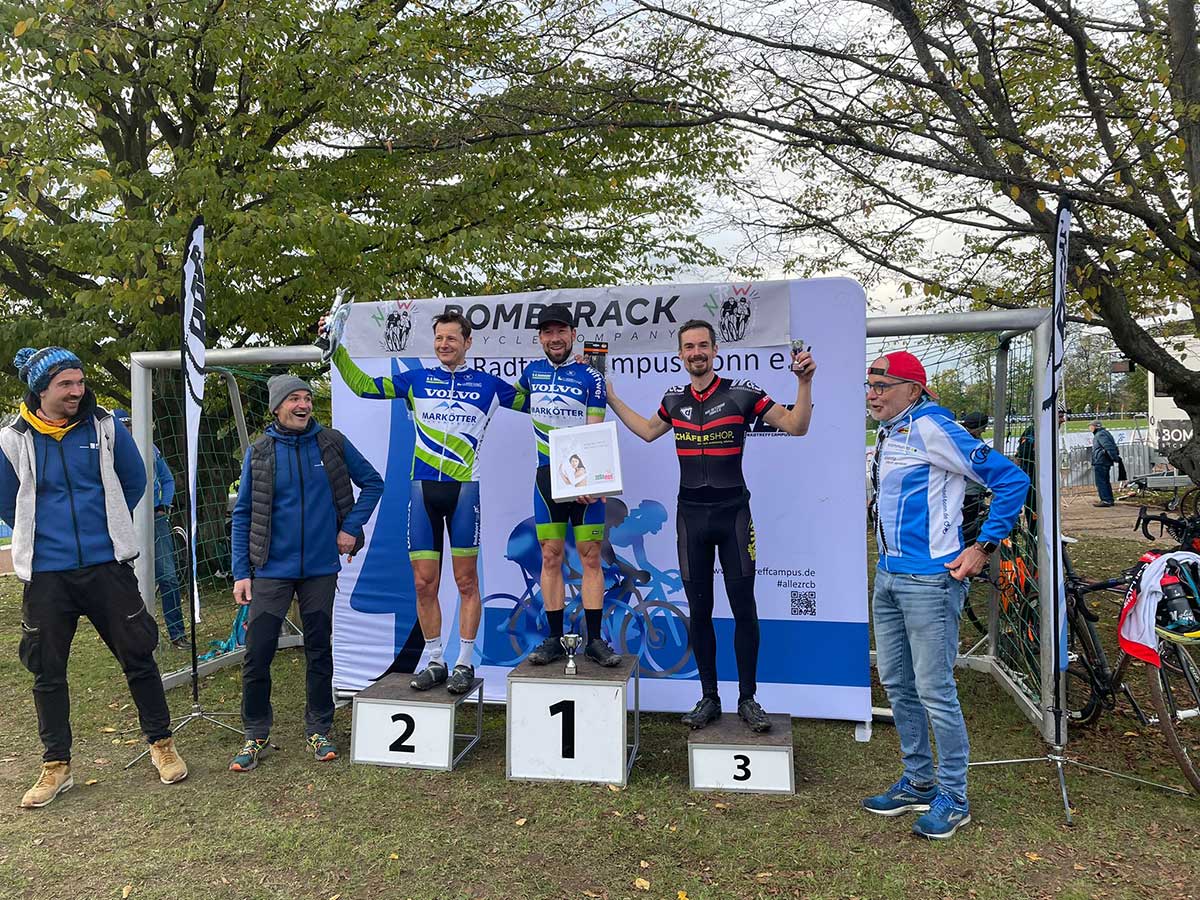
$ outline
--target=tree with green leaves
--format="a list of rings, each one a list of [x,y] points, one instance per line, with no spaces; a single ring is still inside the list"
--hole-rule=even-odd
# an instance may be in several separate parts
[[[1055,213],[1068,200],[1076,212],[1069,263],[1069,301],[1074,318],[1105,326],[1124,355],[1156,374],[1200,431],[1200,373],[1190,371],[1151,333],[1149,319],[1182,311],[1200,334],[1200,53],[1194,0],[845,0],[836,4],[817,0],[730,0],[715,7],[698,7],[689,0],[629,0],[603,8],[606,22],[638,17],[646,34],[709,39],[711,69],[729,73],[730,91],[716,91],[637,45],[637,32],[621,50],[672,85],[672,98],[651,103],[672,130],[681,111],[699,126],[719,123],[765,150],[777,177],[739,184],[747,225],[783,236],[792,252],[789,262],[800,273],[852,269],[868,281],[899,279],[915,304],[941,311],[1050,304]],[[1200,436],[1171,456],[1183,471],[1200,480]]]
[[[187,225],[200,212],[207,221],[209,345],[309,342],[306,332],[339,287],[364,298],[474,294],[662,278],[678,263],[712,262],[690,227],[702,183],[737,164],[740,152],[719,130],[620,127],[632,111],[667,97],[666,89],[625,63],[582,55],[569,39],[570,23],[523,4],[336,0],[1,0],[0,10],[0,235],[0,362],[21,345],[67,344],[85,359],[95,386],[108,398],[127,400],[129,352],[178,347],[180,254]],[[20,389],[12,377],[0,380],[11,400]],[[693,76],[707,82],[696,54]]]

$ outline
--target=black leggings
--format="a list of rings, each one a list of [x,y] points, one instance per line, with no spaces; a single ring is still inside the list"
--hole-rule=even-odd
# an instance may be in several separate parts
[[[728,503],[708,504],[679,503],[677,513],[678,550],[681,575],[690,610],[690,634],[703,692],[707,696],[717,697],[716,638],[713,623],[714,593],[714,562],[719,557],[730,606],[734,617],[734,648],[738,671],[739,701],[755,696],[759,643],[759,627],[754,592],[755,561],[754,530],[748,497]]]

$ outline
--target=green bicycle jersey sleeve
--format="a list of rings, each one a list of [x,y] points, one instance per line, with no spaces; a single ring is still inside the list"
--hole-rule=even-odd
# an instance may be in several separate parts
[[[406,371],[394,376],[373,378],[362,371],[352,359],[344,346],[338,346],[333,354],[332,359],[345,384],[357,395],[366,399],[379,399],[384,400],[407,399],[410,386]]]

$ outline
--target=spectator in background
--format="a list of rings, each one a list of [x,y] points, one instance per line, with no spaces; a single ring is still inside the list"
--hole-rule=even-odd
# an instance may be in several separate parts
[[[183,650],[189,647],[181,609],[181,590],[176,568],[175,549],[169,516],[175,492],[175,485],[173,476],[158,447],[152,444],[154,459],[154,575],[169,641],[176,650]],[[129,430],[133,426],[130,414],[125,409],[118,409],[113,411],[115,419]]]
[[[983,484],[968,478],[965,483],[964,500],[962,510],[963,542],[968,545],[976,542],[982,524],[988,490]],[[961,421],[962,426],[973,438],[980,439],[989,422],[987,413],[977,411],[966,414]]]
[[[1115,504],[1110,479],[1110,471],[1113,464],[1123,464],[1115,440],[1098,418],[1089,425],[1093,435],[1092,454],[1092,463],[1095,482],[1099,499],[1093,505],[1099,507],[1111,507]]]

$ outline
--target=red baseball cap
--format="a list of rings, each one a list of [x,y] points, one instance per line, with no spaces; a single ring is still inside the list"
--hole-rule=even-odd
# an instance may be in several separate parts
[[[883,361],[883,366],[874,364],[867,370],[870,374],[890,376],[907,382],[918,384],[926,394],[936,401],[938,396],[928,388],[925,369],[920,361],[912,354],[906,351],[895,351],[881,356],[876,362]]]

